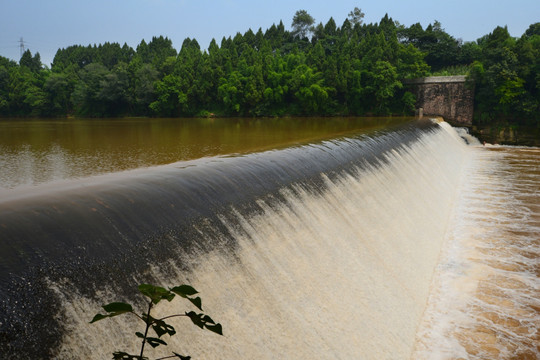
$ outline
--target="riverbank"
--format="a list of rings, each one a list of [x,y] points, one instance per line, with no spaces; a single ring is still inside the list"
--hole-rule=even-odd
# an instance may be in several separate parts
[[[532,126],[527,126],[518,124],[506,123],[500,122],[502,123],[497,123],[481,125],[476,124],[467,126],[470,134],[479,139],[480,142],[485,143],[503,145],[540,147],[540,127]],[[445,121],[456,127],[464,127],[464,125],[459,123],[453,122],[445,119]]]
[[[540,147],[540,127],[526,126],[511,124],[501,125],[503,124],[495,124],[493,125],[481,125],[483,126],[473,125],[470,130],[472,135],[473,135],[483,142],[494,144],[522,146],[529,146]]]

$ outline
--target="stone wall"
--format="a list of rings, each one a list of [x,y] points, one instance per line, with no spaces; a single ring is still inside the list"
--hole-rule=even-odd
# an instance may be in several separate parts
[[[489,125],[476,125],[471,128],[471,134],[483,141],[492,144],[510,145],[527,146],[540,147],[540,128],[531,126],[504,125],[498,124],[491,124]]]
[[[441,116],[447,121],[455,124],[468,126],[472,125],[474,105],[474,91],[473,87],[466,84],[466,76],[436,76],[403,81],[415,95],[417,100],[416,105],[418,109],[422,109],[425,116]]]

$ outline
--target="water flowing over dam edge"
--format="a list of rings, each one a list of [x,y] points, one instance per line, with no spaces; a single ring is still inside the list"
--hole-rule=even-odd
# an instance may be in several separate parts
[[[130,339],[134,324],[122,319],[89,326],[88,322],[104,302],[133,299],[135,286],[143,281],[173,286],[187,281],[201,291],[208,312],[223,324],[227,337],[219,338],[188,328],[169,342],[172,349],[200,358],[285,358],[374,359],[407,358],[413,349],[415,335],[429,295],[430,286],[462,176],[466,145],[449,125],[426,122],[407,126],[385,132],[238,157],[205,159],[161,167],[83,186],[71,185],[63,189],[16,196],[0,201],[1,262],[0,279],[5,296],[0,305],[0,354],[8,358],[106,358],[123,343],[122,350],[133,351],[138,341]],[[183,304],[170,303],[158,310],[165,312],[183,312]]]

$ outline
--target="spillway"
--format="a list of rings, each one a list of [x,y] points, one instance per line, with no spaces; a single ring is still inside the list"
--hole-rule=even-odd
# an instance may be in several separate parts
[[[439,265],[464,187],[471,150],[457,132],[445,123],[424,120],[389,130],[246,155],[214,157],[48,185],[10,192],[0,200],[0,278],[3,297],[0,301],[0,354],[5,358],[104,359],[117,350],[136,353],[140,343],[133,333],[141,330],[134,319],[119,317],[88,325],[103,304],[115,301],[135,302],[138,284],[146,282],[168,287],[188,282],[201,292],[205,311],[224,326],[223,338],[180,321],[173,323],[180,333],[169,340],[169,346],[149,350],[148,357],[169,356],[168,350],[191,355],[195,359],[406,359],[422,352],[416,334],[425,327],[425,314],[434,284],[441,275]],[[161,314],[183,313],[190,305],[177,300],[157,306]]]

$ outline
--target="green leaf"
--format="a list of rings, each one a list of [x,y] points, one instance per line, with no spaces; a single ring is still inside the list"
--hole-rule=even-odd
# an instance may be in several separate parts
[[[90,323],[93,323],[100,320],[110,317],[109,315],[96,314],[92,320],[91,319]]]
[[[206,328],[211,331],[218,334],[223,336],[222,328],[221,324],[217,323],[219,324],[211,325],[205,325]]]
[[[142,313],[142,316],[141,316],[143,320],[146,324],[152,324],[158,320],[158,319],[153,318],[152,316],[145,313]]]
[[[201,319],[206,323],[215,324],[215,323],[211,317],[207,315],[203,315],[205,316]]]
[[[184,313],[192,320],[193,324],[201,328],[201,329],[205,328],[220,335],[223,335],[222,328],[221,324],[216,324],[208,315],[200,314],[196,314],[194,311]]]
[[[138,288],[141,293],[146,296],[150,298],[153,303],[156,304],[163,300],[171,301],[175,296],[175,294],[165,288],[152,285],[148,284],[141,284]]]
[[[185,298],[185,297],[194,295],[198,293],[199,292],[189,285],[184,285],[177,286],[169,290],[181,296]]]
[[[135,333],[137,337],[144,339],[144,335],[140,332],[137,332]]]
[[[168,335],[172,336],[177,333],[176,332],[173,326],[170,325],[166,323],[162,320],[159,320],[155,319],[153,324],[152,327],[156,334],[160,337],[165,334],[170,334]]]
[[[192,298],[187,297],[188,300],[192,303],[198,308],[202,311],[202,301],[200,297]]]
[[[190,318],[194,325],[195,325],[201,328],[201,329],[204,328],[204,323],[202,320],[202,318],[203,314],[196,314],[195,312],[191,311],[192,312],[188,312],[184,313]]]
[[[119,302],[115,302],[102,306],[102,308],[106,311],[110,313],[119,313],[132,312],[133,310],[132,306],[130,304]]]
[[[189,285],[182,285],[170,289],[172,292],[182,297],[187,299],[202,311],[202,302],[200,298],[200,297],[193,298],[189,297],[198,293],[198,291]]]
[[[109,304],[102,306],[103,309],[109,313],[110,314],[103,315],[105,314],[96,314],[90,323],[93,323],[100,320],[110,317],[112,317],[126,313],[130,313],[134,311],[131,305],[124,303],[118,302],[114,302]]]
[[[166,345],[168,344],[164,341],[158,338],[151,337],[147,337],[146,340],[150,345],[154,348],[161,345]]]
[[[192,358],[189,356],[184,356],[177,353],[173,352],[174,355],[182,360],[189,360]]]

